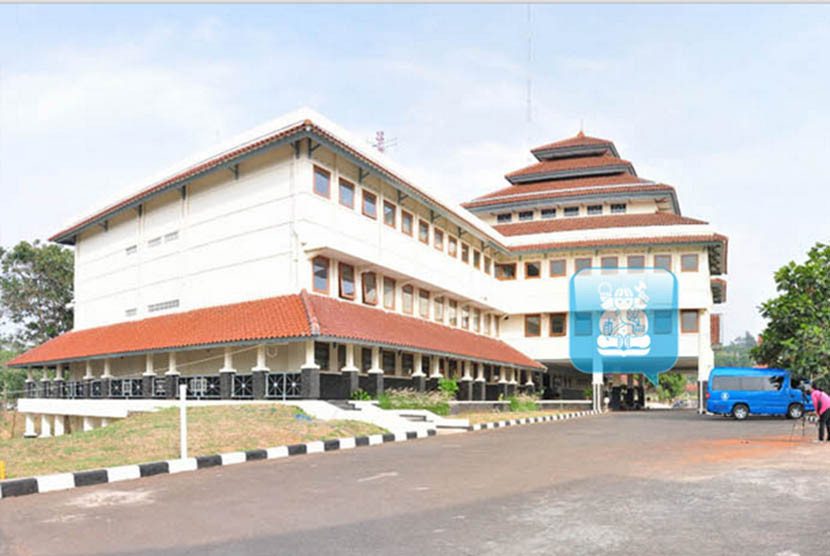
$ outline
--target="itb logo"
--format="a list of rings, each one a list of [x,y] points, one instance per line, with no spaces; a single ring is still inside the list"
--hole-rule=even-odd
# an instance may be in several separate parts
[[[588,268],[574,274],[570,283],[570,308],[573,321],[570,337],[570,358],[576,369],[588,373],[643,373],[656,385],[658,373],[671,369],[676,362],[678,350],[677,317],[677,279],[670,271],[660,268],[622,268],[610,269]]]

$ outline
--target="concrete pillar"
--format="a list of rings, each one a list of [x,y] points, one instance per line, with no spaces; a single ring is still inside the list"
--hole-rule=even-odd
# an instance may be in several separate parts
[[[380,347],[371,347],[371,366],[368,372],[369,380],[368,393],[374,397],[376,397],[382,394],[384,386],[383,377],[383,371],[380,365]]]
[[[92,371],[92,363],[90,359],[85,362],[85,373],[83,377],[84,384],[85,398],[92,398],[92,382],[94,378]]]
[[[224,347],[224,366],[219,370],[220,376],[220,399],[231,399],[233,392],[233,384],[236,370],[233,366],[233,355],[230,347]]]
[[[426,376],[423,372],[423,354],[419,353],[415,353],[413,356],[413,367],[412,380],[414,389],[419,392],[424,392],[426,389]]]
[[[434,379],[441,379],[440,366],[440,358],[436,356],[432,356],[430,361],[431,367],[429,378]]]
[[[484,401],[486,396],[486,380],[484,376],[484,366],[482,363],[478,363],[476,367],[476,375],[473,383],[472,394],[472,399],[478,401]]]
[[[41,429],[40,438],[52,437],[51,431],[52,416],[43,414],[41,416]]]
[[[102,417],[100,420],[100,425],[102,428],[110,425],[112,421],[110,418]]]
[[[403,376],[402,359],[402,353],[395,351],[395,367],[394,376]]]
[[[44,366],[42,369],[43,374],[39,384],[38,395],[39,398],[49,398],[49,386],[50,382],[47,375],[47,370]]]
[[[54,436],[63,436],[65,433],[65,415],[55,415],[53,423]]]
[[[264,399],[266,396],[266,386],[267,376],[270,371],[266,364],[266,347],[263,343],[257,346],[257,360],[256,365],[252,370],[252,391],[254,399]]]
[[[318,399],[320,396],[320,387],[319,366],[315,363],[314,352],[314,340],[307,340],[304,342],[305,348],[305,362],[301,369],[302,382],[301,383],[301,396],[306,399]]]
[[[156,377],[154,369],[154,362],[152,354],[145,354],[145,370],[142,376],[142,391],[143,397],[148,399],[153,397],[154,389],[154,381]]]
[[[101,376],[101,397],[106,398],[110,397],[110,384],[112,376],[111,373],[111,363],[109,357],[104,360],[104,367],[103,372]]]
[[[31,367],[27,367],[26,370],[27,376],[25,382],[25,393],[27,398],[34,398],[36,395],[36,387],[35,382],[32,377],[32,371]]]
[[[708,309],[700,311],[699,319],[698,346],[698,375],[697,379],[698,387],[698,413],[702,414],[706,412],[706,403],[705,394],[708,388],[708,380],[710,372],[714,365],[714,354],[711,345],[711,332],[710,313]]]
[[[463,365],[463,373],[459,382],[458,399],[462,401],[471,401],[473,393],[473,378],[471,372],[472,361],[467,360],[458,362]]]
[[[345,383],[344,392],[348,399],[355,391],[359,389],[359,377],[358,379],[359,370],[355,365],[355,352],[358,347],[354,344],[345,344],[345,364],[342,370],[343,378]]]
[[[171,350],[168,354],[168,368],[165,374],[165,397],[168,399],[178,399],[178,386],[180,374],[177,369],[176,353]]]
[[[592,372],[592,409],[596,411],[603,411],[603,385],[604,383],[602,371]]]
[[[95,418],[88,416],[83,416],[82,428],[84,432],[90,431],[95,428]]]
[[[508,367],[504,366],[499,366],[499,376],[497,392],[503,398],[509,397]]]
[[[26,413],[25,416],[25,425],[24,438],[33,438],[37,436],[36,431],[36,414]]]
[[[63,366],[60,364],[56,364],[56,374],[54,382],[53,380],[54,397],[59,398],[63,398],[63,387],[65,383],[63,373]]]

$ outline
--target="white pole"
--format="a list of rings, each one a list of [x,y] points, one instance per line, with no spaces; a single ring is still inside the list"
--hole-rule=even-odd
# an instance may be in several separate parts
[[[179,387],[180,415],[180,459],[187,459],[187,428],[186,405],[186,394],[187,388],[186,384],[181,384]]]

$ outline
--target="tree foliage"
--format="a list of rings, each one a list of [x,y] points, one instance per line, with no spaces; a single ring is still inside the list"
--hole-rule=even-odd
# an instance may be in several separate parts
[[[12,329],[8,338],[13,347],[29,347],[46,341],[72,328],[73,312],[69,305],[73,299],[73,252],[57,244],[43,245],[37,240],[33,243],[22,241],[9,250],[0,249],[0,316],[6,328]]]
[[[687,381],[684,375],[677,373],[660,373],[659,378],[658,397],[663,400],[671,400],[680,396],[685,392],[685,388]]]
[[[751,349],[757,345],[756,339],[750,332],[746,331],[744,335],[735,339],[729,344],[714,351],[715,361],[715,366],[722,367],[749,367],[755,364],[751,354]]]
[[[791,262],[777,271],[775,277],[778,296],[763,303],[759,309],[769,323],[761,336],[761,343],[752,349],[752,356],[758,361],[772,367],[789,369],[797,374],[817,378],[830,371],[830,245],[818,243],[808,251],[808,260],[802,264]]]

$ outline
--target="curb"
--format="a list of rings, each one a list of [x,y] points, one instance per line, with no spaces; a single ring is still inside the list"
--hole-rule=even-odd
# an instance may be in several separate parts
[[[62,473],[10,480],[0,482],[0,499],[4,498],[62,490],[147,477],[162,474],[172,474],[218,466],[224,466],[251,461],[277,459],[292,456],[349,449],[410,440],[436,435],[436,429],[430,429],[425,432],[411,431],[404,433],[363,436],[324,440],[277,447],[203,456],[193,458],[168,460],[83,471]]]
[[[604,412],[595,410],[591,410],[547,416],[523,418],[476,424],[467,427],[466,431],[475,431],[492,429],[512,426],[562,420],[567,420],[590,415],[597,415]]]

